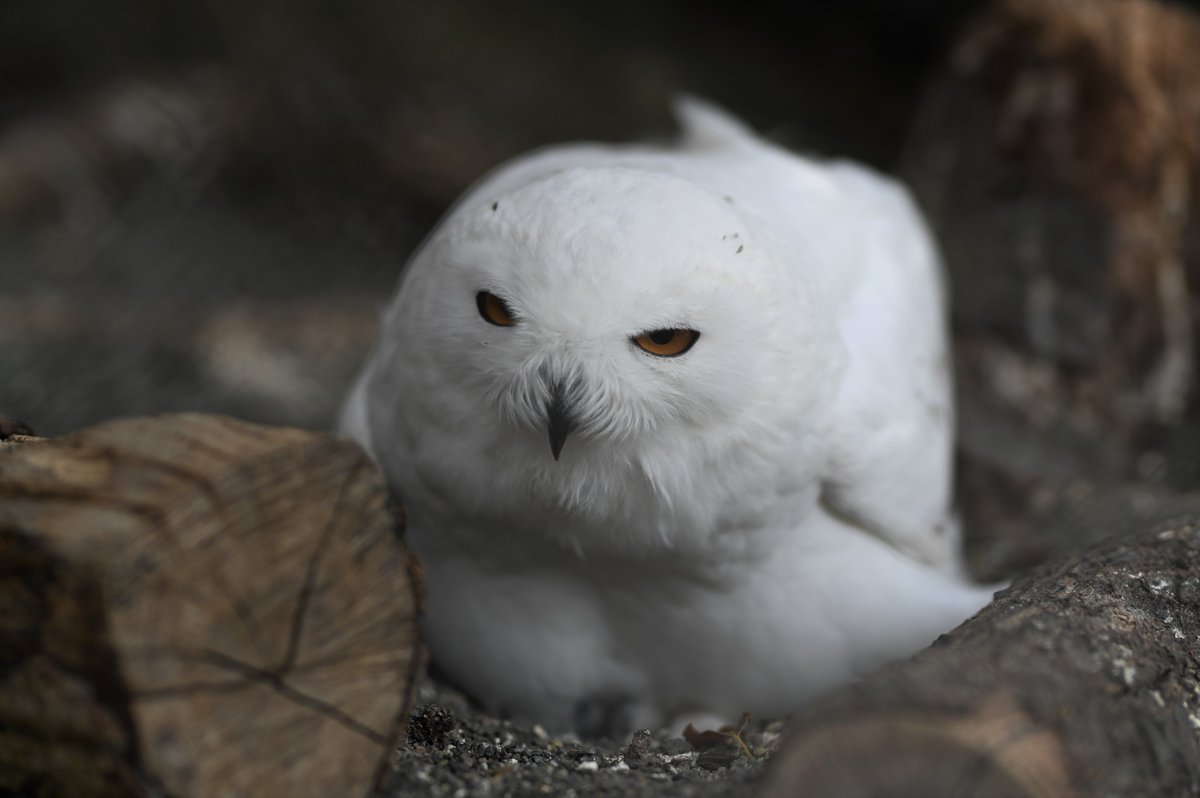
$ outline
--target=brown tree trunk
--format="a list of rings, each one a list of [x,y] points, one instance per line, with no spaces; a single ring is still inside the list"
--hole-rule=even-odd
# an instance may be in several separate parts
[[[386,489],[376,469],[355,445],[330,435],[251,425],[220,417],[185,415],[114,421],[59,439],[0,447],[0,793],[75,796],[320,796],[374,795],[406,717],[423,659],[417,633],[419,579],[386,505]]]
[[[1200,795],[1200,513],[1186,521],[1165,525],[1144,537],[1110,545],[1022,578],[972,619],[911,660],[893,665],[819,703],[798,719],[775,761],[765,796],[862,798],[887,796],[1049,798],[1113,798]]]
[[[1042,550],[1034,554],[1001,531],[1046,528],[1052,514],[1115,485],[1150,482],[1152,495],[1135,506],[1144,521],[1162,516],[1154,506],[1162,490],[1191,490],[1200,485],[1200,252],[1200,78],[1200,16],[1180,4],[1153,0],[993,0],[961,35],[947,68],[927,93],[901,167],[943,244],[952,283],[966,528],[990,536],[974,551],[977,570],[992,577],[1024,567],[1029,560],[1077,549],[1082,540],[1066,540],[1066,530],[1033,543]]]

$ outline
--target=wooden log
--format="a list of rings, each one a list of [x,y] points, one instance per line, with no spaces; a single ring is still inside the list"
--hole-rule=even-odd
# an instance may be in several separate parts
[[[218,416],[178,415],[110,422],[66,437],[0,449],[0,794],[83,796],[363,796],[376,794],[412,702],[414,686],[424,661],[417,630],[419,579],[388,509],[383,479],[357,446],[331,435],[251,425]]]
[[[1196,795],[1200,786],[1200,526],[1200,513],[1137,538],[1110,544],[1023,577],[976,616],[914,658],[886,668],[810,708],[794,724],[773,766],[765,797],[854,798],[893,796],[1046,798]]]

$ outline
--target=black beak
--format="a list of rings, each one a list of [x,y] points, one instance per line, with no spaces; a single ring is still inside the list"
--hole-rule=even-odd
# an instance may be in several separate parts
[[[568,435],[574,428],[575,424],[570,414],[566,398],[565,386],[561,383],[555,383],[552,388],[550,400],[547,406],[547,413],[549,440],[553,457],[557,462]]]

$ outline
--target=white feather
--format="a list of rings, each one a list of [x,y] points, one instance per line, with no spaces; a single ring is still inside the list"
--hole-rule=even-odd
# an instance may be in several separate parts
[[[445,672],[491,706],[560,728],[593,722],[597,705],[609,725],[658,722],[698,712],[776,716],[888,659],[915,651],[989,601],[991,591],[962,581],[950,490],[953,414],[940,269],[928,232],[902,187],[860,166],[805,160],[761,140],[729,115],[695,99],[678,105],[686,133],[681,147],[579,145],[546,149],[502,166],[465,195],[415,255],[384,318],[380,340],[347,404],[342,428],[372,450],[407,506],[410,543],[424,561],[430,586],[424,633]],[[547,440],[547,407],[555,381],[567,385],[577,427],[556,462]],[[656,358],[636,348],[633,335],[675,326],[700,331],[696,345],[680,358]],[[508,302],[518,323],[500,328],[479,317],[474,300],[484,290]]]

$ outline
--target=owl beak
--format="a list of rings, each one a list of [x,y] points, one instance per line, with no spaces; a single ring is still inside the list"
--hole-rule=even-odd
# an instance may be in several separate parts
[[[547,406],[547,416],[550,447],[553,457],[557,462],[568,435],[575,428],[575,423],[571,416],[564,385],[556,382],[552,387],[550,400]]]

